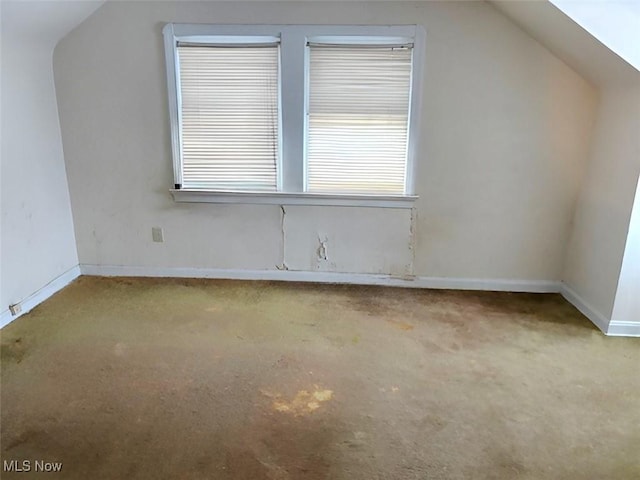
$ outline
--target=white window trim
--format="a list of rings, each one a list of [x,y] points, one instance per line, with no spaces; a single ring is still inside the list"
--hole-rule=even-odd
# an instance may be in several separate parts
[[[425,47],[425,32],[423,26],[413,25],[370,26],[328,25],[232,25],[168,24],[163,28],[168,88],[170,125],[175,187],[170,191],[176,202],[233,203],[255,203],[289,205],[326,205],[412,208],[415,200],[415,171],[419,150],[420,123]],[[331,40],[343,43],[392,43],[410,42],[414,44],[410,98],[407,165],[404,195],[366,195],[316,194],[304,192],[305,176],[306,119],[307,91],[305,77],[308,66],[307,41]],[[278,168],[278,186],[282,191],[271,193],[234,192],[189,190],[178,188],[182,183],[182,159],[180,122],[179,67],[176,46],[177,42],[210,42],[212,36],[223,38],[226,43],[235,41],[243,43],[255,41],[256,37],[280,37],[280,60],[280,156]]]

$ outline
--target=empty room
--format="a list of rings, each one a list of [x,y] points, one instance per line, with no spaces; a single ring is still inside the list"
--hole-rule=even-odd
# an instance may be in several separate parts
[[[1,478],[255,480],[640,479],[640,86],[640,2],[628,0],[448,1],[63,1],[1,0],[1,228],[0,232]]]

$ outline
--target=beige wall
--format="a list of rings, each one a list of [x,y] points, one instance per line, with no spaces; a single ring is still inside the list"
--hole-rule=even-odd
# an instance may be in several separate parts
[[[109,2],[58,44],[54,56],[54,68],[79,255],[81,264],[242,269],[276,269],[285,260],[290,268],[419,275],[434,277],[536,280],[560,280],[574,207],[584,168],[597,100],[594,88],[487,3],[474,2],[312,3]],[[415,211],[330,207],[287,207],[286,222],[280,206],[175,204],[167,191],[173,184],[164,59],[161,30],[165,22],[224,23],[423,24],[427,33],[426,70],[417,181],[418,200]],[[151,243],[151,226],[164,227],[165,244]],[[318,262],[319,238],[327,238],[328,261]]]
[[[638,247],[627,243],[631,215],[640,169],[640,87],[632,88],[610,88],[602,89],[588,167],[578,204],[568,251],[564,279],[568,286],[580,296],[587,306],[594,310],[608,321],[611,320],[626,245],[632,250]],[[635,293],[640,294],[635,283]],[[630,249],[631,258],[636,258]]]
[[[4,313],[9,305],[22,301],[54,279],[78,264],[64,161],[51,62],[53,42],[18,36],[16,32],[6,33],[3,28],[1,58],[2,136],[1,165],[1,222],[0,313]]]

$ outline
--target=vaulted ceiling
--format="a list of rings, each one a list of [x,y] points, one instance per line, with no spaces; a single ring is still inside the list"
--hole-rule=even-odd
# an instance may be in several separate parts
[[[548,0],[532,1],[490,0],[490,3],[566,63],[592,83],[598,86],[638,84],[640,77],[638,70],[629,64],[578,24]],[[52,49],[58,41],[83,21],[103,4],[105,0],[62,1],[4,0],[0,4],[1,31],[3,39],[19,37],[49,43]]]
[[[3,40],[11,38],[28,39],[49,44],[53,47],[59,40],[83,21],[92,13],[103,4],[105,0],[62,1],[2,0],[0,4],[0,23]]]
[[[490,0],[493,5],[557,56],[592,83],[601,87],[615,85],[637,85],[640,81],[640,72],[628,63],[552,3],[548,1],[532,1]],[[607,8],[606,3],[602,2],[603,8]],[[640,32],[640,24],[637,31]]]

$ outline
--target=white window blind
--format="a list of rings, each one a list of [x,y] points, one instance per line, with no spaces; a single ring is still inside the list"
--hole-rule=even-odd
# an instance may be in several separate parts
[[[179,69],[181,146],[182,156],[182,188],[209,190],[248,191],[277,191],[278,139],[278,75],[279,53],[277,44],[261,45],[213,45],[179,44],[177,48]]]
[[[377,194],[404,195],[407,164],[407,148],[412,60],[412,49],[407,46],[384,46],[314,45],[309,45],[309,82],[307,146],[307,192],[316,193]]]

